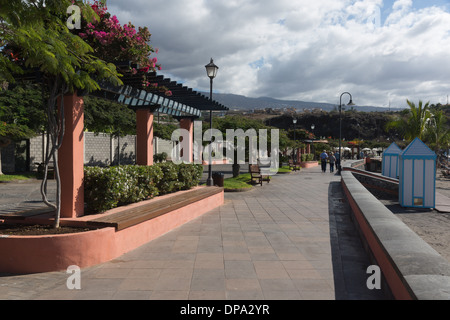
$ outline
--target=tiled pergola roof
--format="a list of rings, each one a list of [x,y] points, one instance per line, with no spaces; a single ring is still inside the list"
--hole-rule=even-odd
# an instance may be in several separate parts
[[[138,74],[134,75],[130,73],[126,73],[122,79],[124,86],[113,86],[105,82],[99,83],[102,91],[96,91],[93,95],[122,103],[133,109],[142,109],[149,108],[152,112],[157,111],[177,117],[200,117],[202,111],[228,111],[227,107],[213,100],[194,90],[161,75],[157,75],[155,72],[145,74],[146,79],[149,83],[156,84],[159,88],[163,87],[172,92],[170,96],[166,96],[164,93],[157,90],[151,91],[147,91],[142,89],[143,74]]]

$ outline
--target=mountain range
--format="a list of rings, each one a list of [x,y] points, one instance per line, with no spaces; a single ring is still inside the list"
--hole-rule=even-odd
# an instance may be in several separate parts
[[[267,97],[252,98],[241,95],[218,93],[214,93],[212,98],[232,110],[249,110],[271,108],[275,109],[294,108],[299,111],[303,111],[303,109],[316,109],[320,108],[324,111],[328,111],[337,110],[337,104],[313,102],[308,102],[296,100],[284,100]],[[371,112],[376,111],[397,111],[402,109],[387,108],[370,106],[354,106],[355,109],[359,111]],[[205,96],[209,96],[209,93],[202,92]]]

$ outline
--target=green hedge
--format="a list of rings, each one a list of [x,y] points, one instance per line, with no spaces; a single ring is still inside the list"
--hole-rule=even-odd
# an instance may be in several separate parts
[[[302,154],[301,156],[301,160],[302,162],[309,161],[313,161],[314,159],[314,154]]]
[[[176,165],[170,162],[164,163],[157,163],[152,166],[140,166],[134,165],[109,167],[105,168],[97,167],[85,167],[84,172],[84,185],[85,201],[87,205],[87,213],[96,213],[105,211],[119,206],[137,202],[155,197],[155,196],[188,189],[198,185],[204,168],[200,165],[186,164]]]

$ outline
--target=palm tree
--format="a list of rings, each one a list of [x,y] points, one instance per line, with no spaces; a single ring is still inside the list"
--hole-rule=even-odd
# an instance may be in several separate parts
[[[450,144],[450,129],[447,125],[447,118],[443,111],[436,111],[429,120],[427,126],[427,131],[426,136],[427,140],[434,149],[436,153],[439,153],[441,148],[447,149]]]
[[[403,136],[405,140],[411,141],[416,138],[423,139],[427,130],[427,125],[429,122],[432,115],[429,108],[429,101],[425,105],[420,100],[417,107],[412,101],[407,100],[407,103],[410,109],[407,112],[406,117],[404,117],[390,121],[386,126],[387,130],[393,129],[397,129],[402,136]]]

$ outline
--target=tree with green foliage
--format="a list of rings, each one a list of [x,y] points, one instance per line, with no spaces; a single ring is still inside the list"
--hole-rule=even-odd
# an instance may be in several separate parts
[[[237,130],[242,130],[242,134],[250,134],[245,137],[245,145],[241,145],[238,141],[238,139],[235,135],[233,143],[234,149],[229,151],[234,151],[233,176],[235,177],[239,175],[240,165],[237,161],[238,159],[238,151],[244,151],[238,148],[244,148],[246,161],[250,161],[250,151],[257,152],[257,150],[251,150],[251,146],[250,137],[255,139],[256,145],[256,149],[258,149],[260,139],[259,134],[260,130],[267,130],[267,142],[268,146],[271,145],[271,130],[276,128],[265,125],[262,121],[254,119],[249,119],[244,117],[234,116],[224,116],[226,117],[214,118],[213,121],[213,128],[220,130],[224,135],[223,139],[225,141],[231,137],[227,137],[227,130],[232,130],[236,134]],[[285,135],[279,135],[283,137],[282,141],[283,145],[279,147],[282,148],[288,143]],[[204,131],[210,128],[208,126],[203,126]],[[270,152],[270,147],[267,148],[268,151]],[[207,144],[210,142],[204,142]],[[226,148],[231,146],[225,146]]]
[[[148,43],[151,35],[146,28],[140,28],[137,32],[131,23],[120,27],[116,18],[106,12],[105,0],[100,1],[94,0],[92,4],[79,0],[18,0],[14,1],[0,0],[0,86],[5,90],[9,83],[14,83],[17,77],[30,77],[41,82],[47,97],[47,131],[50,141],[46,154],[44,178],[41,188],[44,203],[56,210],[55,227],[59,227],[61,192],[58,166],[56,160],[57,153],[62,143],[64,135],[64,106],[62,97],[66,94],[89,93],[100,89],[99,81],[104,81],[116,86],[123,84],[116,66],[124,62],[138,64],[141,70],[127,68],[120,72],[141,76],[143,89],[164,91],[167,96],[172,93],[161,88],[156,88],[145,79],[145,74],[159,67],[155,58],[150,58],[150,54],[154,51]],[[46,189],[46,179],[48,166],[51,160],[54,164],[57,187],[56,204],[50,203],[47,198]],[[74,5],[81,10],[82,17],[74,17],[83,29],[69,28],[69,21],[73,16],[66,12]],[[62,102],[57,106],[58,98]]]
[[[122,137],[128,135],[136,135],[136,113],[131,109],[119,103],[102,99],[96,97],[88,96],[84,98],[85,124],[85,129],[91,132],[98,133],[106,133],[116,137]],[[171,140],[171,136],[174,130],[178,128],[177,124],[169,123],[163,123],[153,122],[153,136],[166,140]]]
[[[25,1],[21,0],[6,4],[3,0],[0,6],[0,32],[2,49],[0,56],[0,80],[14,82],[16,77],[21,74],[26,77],[31,70],[34,75],[38,72],[48,98],[46,104],[48,125],[47,129],[50,139],[46,154],[44,177],[41,188],[44,203],[55,209],[55,220],[54,227],[58,229],[60,221],[61,184],[56,156],[64,138],[64,103],[60,105],[58,111],[57,100],[66,94],[81,91],[89,92],[100,89],[97,81],[103,79],[117,85],[121,84],[115,65],[101,60],[93,54],[93,49],[78,36],[71,32],[67,26],[67,8],[72,5],[72,1],[66,0],[33,0]],[[57,186],[56,203],[52,203],[48,200],[46,190],[48,164],[53,161]],[[81,0],[75,3],[80,6],[86,17],[94,17],[95,13],[90,6],[85,4]]]
[[[34,84],[26,84],[12,87],[7,90],[0,91],[0,149],[7,146],[13,141],[28,139],[43,131],[45,126],[46,120],[44,102],[42,96],[42,92],[38,86]],[[0,174],[2,174],[1,167],[1,157],[0,160]]]
[[[160,123],[154,122],[153,125],[154,133],[154,137],[157,137],[164,140],[171,140],[172,136],[172,134],[179,126],[175,124],[171,123]]]
[[[388,131],[392,129],[398,130],[401,136],[403,136],[406,140],[411,141],[416,138],[423,140],[426,133],[427,125],[432,115],[429,109],[429,101],[425,104],[420,100],[417,106],[411,101],[407,100],[407,102],[409,109],[402,113],[404,115],[390,121],[386,125],[386,130]]]
[[[106,133],[116,137],[122,137],[126,135],[136,135],[136,115],[133,110],[119,103],[98,98],[96,97],[88,96],[84,98],[85,124],[85,128],[89,131],[96,133]]]
[[[442,110],[434,111],[427,124],[427,131],[425,136],[426,140],[431,147],[438,155],[441,151],[441,147],[448,151],[450,143],[450,129],[447,124],[447,118]]]

